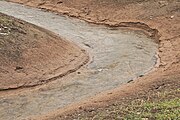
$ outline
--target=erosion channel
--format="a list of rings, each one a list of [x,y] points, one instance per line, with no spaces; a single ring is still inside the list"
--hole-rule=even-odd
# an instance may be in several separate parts
[[[71,18],[66,16],[55,15],[54,13],[47,12],[37,9],[17,4],[0,1],[0,12],[20,19],[44,28],[49,30],[74,43],[86,50],[89,54],[90,58],[90,62],[75,72],[51,82],[41,86],[37,89],[31,88],[31,92],[25,91],[18,94],[0,97],[0,119],[5,120],[21,119],[28,118],[35,115],[41,115],[55,110],[60,109],[68,105],[76,103],[93,96],[104,91],[110,90],[137,78],[138,77],[147,73],[154,68],[155,64],[157,63],[157,59],[156,55],[158,50],[158,45],[155,40],[149,37],[139,30],[133,30],[117,27],[116,28],[99,25],[91,24],[81,20],[75,18]]]

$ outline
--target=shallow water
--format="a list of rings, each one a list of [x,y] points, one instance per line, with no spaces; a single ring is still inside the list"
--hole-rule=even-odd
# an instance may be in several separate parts
[[[12,3],[8,3],[0,0],[0,12],[7,14],[39,26],[54,32],[58,34],[62,37],[68,40],[73,42],[89,52],[91,58],[91,62],[79,70],[78,71],[82,74],[73,73],[67,76],[57,80],[44,86],[42,86],[40,90],[35,90],[27,94],[26,92],[22,93],[19,95],[14,95],[0,98],[0,119],[5,120],[20,119],[27,118],[34,115],[38,115],[45,114],[51,111],[56,110],[65,106],[93,96],[104,91],[112,89],[133,79],[150,71],[156,63],[157,59],[155,56],[158,49],[158,45],[151,39],[142,33],[138,33],[134,31],[118,29],[116,30],[100,25],[89,24],[89,23],[73,18],[63,16],[59,16],[52,13],[42,11],[37,9],[24,6]]]

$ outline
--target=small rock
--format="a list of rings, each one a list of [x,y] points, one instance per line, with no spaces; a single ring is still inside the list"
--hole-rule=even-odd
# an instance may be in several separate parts
[[[93,108],[89,109],[85,109],[85,111],[90,112],[94,112],[96,110]]]
[[[137,115],[140,115],[141,113],[142,112],[137,112]]]
[[[150,16],[149,20],[150,18],[152,21],[153,17],[154,16]]]
[[[17,71],[18,70],[22,70],[24,68],[20,66],[16,66],[15,70]]]
[[[168,4],[168,2],[166,1],[160,1],[158,2],[161,8],[162,7],[169,5]]]
[[[127,83],[133,82],[133,80],[129,80]]]
[[[4,29],[7,29],[9,27],[4,26]]]
[[[145,75],[139,75],[139,77],[143,77]]]
[[[58,2],[56,3],[58,4],[62,4],[64,2],[60,1]]]
[[[83,109],[80,105],[79,109],[82,110]]]
[[[98,69],[99,72],[103,71],[103,69]]]
[[[173,16],[169,17],[172,19],[175,17]]]
[[[0,35],[8,35],[8,33],[0,33]]]

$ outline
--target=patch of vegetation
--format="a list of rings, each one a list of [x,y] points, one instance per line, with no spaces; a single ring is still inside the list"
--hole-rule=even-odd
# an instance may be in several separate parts
[[[14,23],[9,19],[5,18],[7,17],[1,16],[0,17],[0,35],[8,35],[10,31],[10,26],[14,26],[12,24]]]
[[[100,108],[86,108],[79,111],[73,114],[66,116],[66,117],[71,119],[86,120],[179,120],[180,116],[180,94],[179,81],[179,77],[175,78],[177,83],[173,83],[170,85],[168,85],[163,88],[159,90],[153,90],[147,93],[140,93],[134,98],[135,97],[130,98],[128,97],[123,99],[119,101],[119,100],[116,101],[112,104],[108,104],[108,106]]]
[[[131,105],[127,106],[128,111],[126,111],[127,113],[124,117],[124,119],[133,119],[131,120],[138,119],[150,119],[167,120],[178,120],[179,117],[180,119],[180,99],[176,98],[174,98],[169,100],[165,100],[159,101],[161,100],[154,102],[153,100],[152,102],[146,101],[142,101],[144,102],[137,100],[133,101]]]
[[[12,24],[14,22],[10,19],[9,19],[6,17],[2,15],[0,17],[0,23],[4,25],[8,25],[8,26]]]
[[[15,32],[19,33],[17,32],[24,33],[22,32],[23,30],[22,26],[21,28],[22,25],[18,22],[15,21],[14,18],[11,18],[5,15],[0,13],[0,33],[4,33],[2,32],[7,33]]]
[[[7,58],[11,58],[9,59],[15,60],[20,57],[21,53],[21,43],[25,37],[24,37],[26,33],[26,29],[24,29],[22,24],[21,23],[14,20],[14,18],[10,18],[10,17],[0,13],[0,55],[6,56]]]

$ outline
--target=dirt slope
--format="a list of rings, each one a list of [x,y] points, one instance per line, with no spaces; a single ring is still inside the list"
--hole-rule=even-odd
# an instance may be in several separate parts
[[[0,90],[17,89],[15,88],[34,86],[45,83],[49,81],[54,80],[58,77],[61,77],[69,73],[74,71],[87,62],[88,58],[84,50],[81,49],[72,43],[69,42],[48,31],[30,24],[24,22],[7,16],[3,14],[0,14]]]

